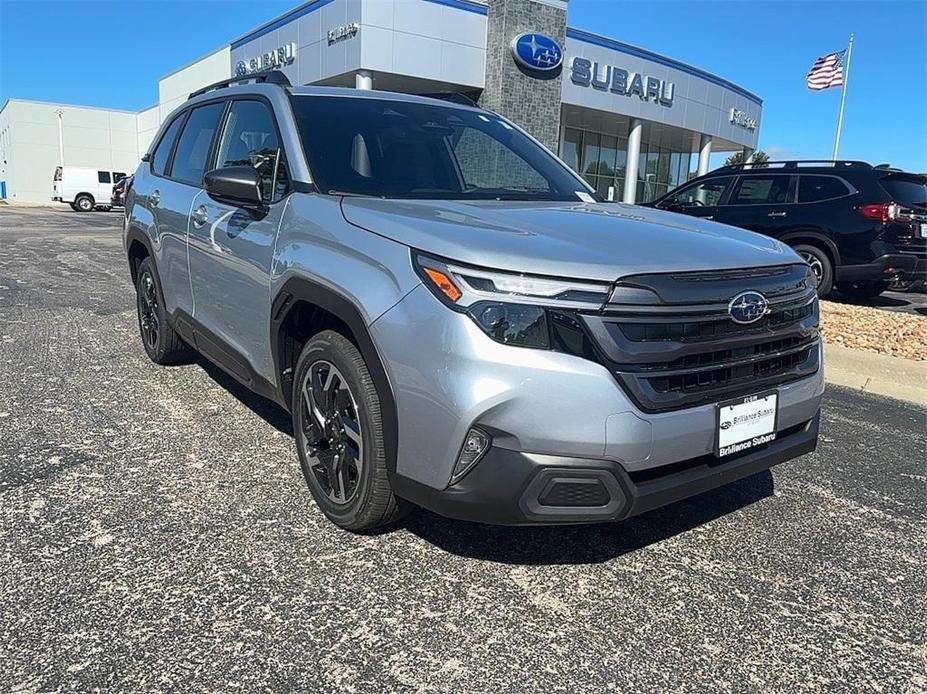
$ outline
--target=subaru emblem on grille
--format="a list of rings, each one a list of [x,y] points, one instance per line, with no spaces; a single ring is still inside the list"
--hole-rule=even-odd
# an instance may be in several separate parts
[[[749,324],[757,321],[769,312],[769,305],[767,300],[761,293],[754,291],[745,291],[735,296],[730,302],[728,306],[728,312],[734,322],[741,324]]]

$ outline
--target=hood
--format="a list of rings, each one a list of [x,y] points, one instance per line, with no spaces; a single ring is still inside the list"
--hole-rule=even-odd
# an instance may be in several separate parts
[[[345,197],[342,203],[343,216],[351,223],[421,251],[470,265],[533,274],[610,281],[627,274],[736,269],[802,262],[790,248],[770,238],[730,226],[666,211],[615,203],[402,200]]]

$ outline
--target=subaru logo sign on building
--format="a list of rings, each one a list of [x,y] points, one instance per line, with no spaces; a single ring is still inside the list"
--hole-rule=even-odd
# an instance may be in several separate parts
[[[757,321],[769,312],[769,305],[767,300],[761,293],[754,291],[745,291],[735,296],[729,304],[728,309],[729,314],[734,322],[741,324],[749,324]]]
[[[519,34],[512,40],[512,52],[517,63],[530,70],[549,72],[559,68],[563,60],[563,51],[557,41],[544,34],[533,32]]]

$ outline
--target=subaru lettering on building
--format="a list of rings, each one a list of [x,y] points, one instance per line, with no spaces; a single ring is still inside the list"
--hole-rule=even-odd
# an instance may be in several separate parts
[[[256,56],[249,59],[239,61],[236,65],[235,71],[237,76],[242,76],[256,72],[273,69],[292,64],[295,60],[297,48],[296,43],[292,42],[267,52],[260,56]]]
[[[667,106],[671,106],[674,98],[675,84],[671,82],[629,71],[616,66],[607,65],[581,57],[573,57],[571,64],[571,81],[579,86],[591,86],[596,89],[629,96],[636,95],[642,100],[647,100]]]

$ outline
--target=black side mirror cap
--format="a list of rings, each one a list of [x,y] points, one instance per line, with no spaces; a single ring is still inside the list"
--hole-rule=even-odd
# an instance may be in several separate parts
[[[262,192],[262,179],[257,170],[249,166],[233,166],[213,170],[206,173],[204,177],[204,186],[208,195],[217,201],[247,208],[263,208],[264,204]]]

